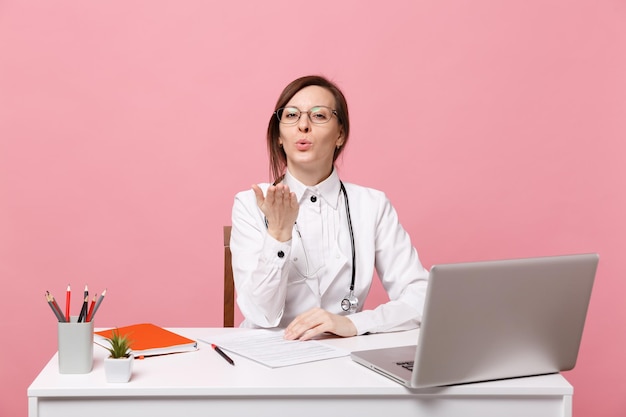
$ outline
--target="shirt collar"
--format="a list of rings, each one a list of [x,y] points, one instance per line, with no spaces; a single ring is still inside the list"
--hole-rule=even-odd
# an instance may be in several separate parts
[[[287,168],[283,181],[289,187],[292,192],[295,192],[299,204],[307,195],[315,195],[322,198],[334,209],[336,209],[338,204],[340,191],[340,180],[335,168],[329,177],[315,186],[306,186],[290,174],[289,170]]]

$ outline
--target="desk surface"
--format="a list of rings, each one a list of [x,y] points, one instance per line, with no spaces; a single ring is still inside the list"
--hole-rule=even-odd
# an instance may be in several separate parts
[[[275,406],[289,403],[284,399],[298,400],[298,416],[337,414],[337,407],[344,400],[353,401],[346,411],[355,414],[354,399],[364,408],[359,416],[375,415],[370,401],[375,398],[395,398],[394,409],[401,408],[401,398],[409,401],[406,405],[408,414],[420,409],[419,400],[503,398],[519,400],[537,398],[552,400],[553,404],[545,415],[531,410],[535,416],[571,416],[571,398],[574,388],[560,374],[427,389],[408,389],[355,363],[348,356],[294,366],[272,369],[236,355],[231,355],[237,364],[233,368],[206,344],[199,342],[199,351],[147,358],[135,361],[131,382],[122,384],[106,383],[102,362],[107,353],[103,347],[94,347],[94,366],[92,372],[78,375],[59,374],[56,353],[28,389],[30,416],[57,416],[53,411],[62,399],[73,404],[83,400],[91,404],[89,416],[103,415],[108,406],[114,407],[113,401],[132,400],[143,404],[144,408],[149,400],[160,404],[154,415],[165,415],[168,401],[195,399],[201,416],[202,402],[209,401],[212,411],[220,402],[225,401],[221,415],[241,415],[233,407],[246,397],[249,400],[256,398],[260,403],[249,402],[248,407],[254,406],[258,417],[263,415],[263,407],[267,407],[267,416],[276,412]],[[417,331],[359,336],[353,338],[333,338],[324,341],[350,351],[413,344],[417,340]],[[195,339],[240,329],[199,329],[200,328],[170,329]],[[329,405],[336,413],[324,414],[319,399],[340,401]],[[314,412],[306,411],[306,400],[313,400]],[[273,398],[282,398],[281,402],[273,405],[265,403]],[[71,416],[67,407],[63,415]],[[451,415],[428,412],[429,415]],[[483,407],[482,415],[489,415]]]

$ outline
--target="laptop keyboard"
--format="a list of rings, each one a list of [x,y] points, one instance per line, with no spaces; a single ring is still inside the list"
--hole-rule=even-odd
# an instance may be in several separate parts
[[[401,362],[396,362],[396,364],[412,372],[413,371],[414,361],[405,361]]]

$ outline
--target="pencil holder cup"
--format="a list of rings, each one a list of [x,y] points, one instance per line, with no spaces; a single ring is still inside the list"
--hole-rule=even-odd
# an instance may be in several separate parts
[[[82,374],[91,372],[93,365],[93,345],[94,325],[93,321],[89,322],[77,322],[77,316],[72,316],[70,322],[58,322],[58,357],[59,373],[64,374]]]

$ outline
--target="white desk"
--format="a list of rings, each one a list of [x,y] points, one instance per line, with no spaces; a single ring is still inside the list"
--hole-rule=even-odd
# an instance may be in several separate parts
[[[106,383],[103,369],[104,348],[94,347],[94,368],[90,374],[64,375],[58,373],[57,355],[53,356],[28,389],[29,417],[60,417],[161,416],[252,416],[256,417],[290,415],[301,417],[341,416],[378,417],[392,414],[396,417],[406,416],[555,417],[571,417],[573,388],[560,374],[432,389],[410,390],[353,362],[347,357],[276,369],[272,369],[232,354],[237,365],[232,367],[207,345],[199,342],[199,351],[135,360],[132,381],[120,384]],[[330,340],[335,345],[352,350],[411,344],[417,339],[416,331],[382,334]],[[190,329],[172,330],[193,338],[239,329]]]

